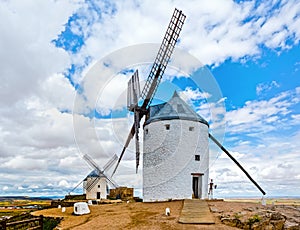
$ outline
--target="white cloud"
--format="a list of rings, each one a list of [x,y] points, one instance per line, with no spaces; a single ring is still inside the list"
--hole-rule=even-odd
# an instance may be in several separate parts
[[[64,187],[69,188],[72,186],[69,184],[70,183],[65,180],[60,180],[62,181],[59,181],[58,186],[60,187]]]
[[[180,97],[181,97],[188,102],[195,101],[204,100],[211,97],[211,96],[212,95],[207,92],[200,92],[199,88],[198,88],[194,90],[190,87],[187,87],[185,90],[180,92]]]
[[[124,108],[126,106],[127,88],[128,77],[127,77],[122,74],[119,74],[115,76],[114,77],[111,81],[107,82],[105,86],[101,92],[99,92],[98,99],[96,103],[96,109],[100,114],[105,115],[109,114],[112,110],[120,110]]]
[[[75,98],[75,90],[65,76],[61,74],[55,74],[53,75],[52,75],[40,84],[41,86],[39,90],[39,98],[38,98],[40,101],[39,105],[33,105],[34,108],[37,108],[37,106],[42,106],[45,108],[50,108],[54,107],[61,111],[71,111],[73,107],[73,103]]]
[[[208,102],[199,103],[196,107],[195,111],[207,121],[209,122],[211,131],[216,134],[223,136],[224,135],[226,120],[225,118],[226,114],[226,110],[224,102],[227,98],[222,98],[216,102],[212,102],[208,101]]]
[[[295,25],[299,24],[299,19],[296,15],[299,13],[300,7],[299,2],[283,1],[280,5],[280,10],[274,12],[272,16],[268,19],[265,22],[262,26],[260,32],[259,30],[258,34],[265,42],[266,46],[276,49],[277,48],[290,48],[286,41],[291,37],[295,38],[294,39],[294,44],[298,44],[299,38],[299,27],[295,29]]]
[[[242,153],[241,153],[234,151],[236,152],[230,152],[230,153],[235,159],[239,159],[244,157],[246,155]],[[221,158],[228,158],[227,154],[223,152],[222,152],[220,156],[218,157]]]
[[[82,161],[82,158],[81,157],[77,155],[72,155],[74,156],[66,156],[66,157],[59,160],[59,164],[58,167],[61,168],[67,169],[70,168],[76,168],[78,163]]]
[[[3,167],[7,168],[23,170],[45,170],[46,168],[46,164],[45,160],[29,159],[27,157],[27,159],[21,156],[18,156],[14,158],[3,164]]]
[[[300,124],[300,114],[294,114],[292,115],[291,116],[292,120],[291,123],[296,124]]]
[[[0,72],[1,82],[6,82],[0,86],[1,99],[0,104],[8,106],[33,94],[38,90],[39,84],[43,82],[47,77],[58,72],[62,72],[70,63],[68,55],[64,50],[56,48],[51,42],[64,28],[63,25],[67,22],[68,18],[76,8],[76,4],[66,1],[45,1],[38,3],[29,0],[27,1],[5,1],[0,3],[0,13],[2,17],[0,24],[2,35],[0,41],[0,47],[1,51],[0,58]]]
[[[1,160],[0,173],[1,180],[8,183],[6,191],[13,193],[19,188],[25,188],[21,191],[27,192],[28,185],[33,183],[40,184],[42,189],[46,184],[44,183],[56,180],[62,170],[57,167],[56,161],[70,154],[77,154],[72,133],[72,115],[59,112],[72,109],[74,89],[61,73],[70,65],[70,58],[68,53],[62,49],[58,49],[51,41],[56,38],[59,33],[64,30],[64,25],[78,6],[78,2],[65,0],[59,2],[50,0],[37,3],[33,1],[0,1],[0,12],[2,19],[0,23],[2,34],[0,41],[0,78],[2,83],[0,87],[1,94],[0,125],[1,132],[0,137],[1,146],[0,151]],[[38,189],[31,187],[32,191]]]
[[[255,1],[249,1],[237,3],[230,0],[224,0],[221,2],[217,1],[203,2],[188,1],[183,3],[179,1],[165,1],[161,3],[153,5],[152,1],[134,2],[130,1],[120,2],[116,1],[106,8],[99,18],[89,12],[85,4],[78,12],[80,16],[84,16],[81,21],[73,26],[76,31],[80,30],[87,38],[84,46],[76,57],[76,60],[83,63],[84,57],[89,56],[96,59],[104,56],[108,53],[122,47],[139,43],[150,42],[160,42],[169,20],[172,10],[176,7],[183,10],[187,17],[181,36],[181,41],[180,46],[189,51],[205,64],[217,64],[222,62],[227,59],[238,60],[254,56],[259,56],[261,52],[260,46],[264,45],[272,49],[288,49],[293,44],[288,45],[286,41],[291,38],[297,44],[300,37],[299,25],[300,19],[296,17],[300,9],[300,4],[296,1],[284,1],[280,3],[277,10],[273,10],[274,4],[271,0],[262,3],[255,9]],[[85,26],[88,21],[91,26]]]
[[[256,87],[256,93],[257,95],[261,95],[261,94],[269,91],[274,88],[279,88],[280,86],[277,82],[273,80],[272,82],[268,83],[259,83]]]
[[[260,133],[264,133],[275,130],[279,127],[289,126],[289,124],[286,124],[285,120],[292,112],[292,107],[299,103],[299,94],[296,89],[289,91],[285,91],[274,97],[268,100],[263,100],[247,101],[243,107],[226,112],[226,119],[228,126],[228,131],[237,133],[239,132]]]

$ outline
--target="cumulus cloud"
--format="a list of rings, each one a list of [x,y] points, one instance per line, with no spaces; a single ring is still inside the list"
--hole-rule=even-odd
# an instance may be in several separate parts
[[[62,181],[59,181],[58,186],[60,187],[64,187],[69,188],[73,185],[68,184],[70,183],[65,180],[60,180]]]
[[[210,97],[212,95],[207,92],[200,92],[199,88],[198,88],[195,90],[194,91],[191,87],[187,87],[184,91],[180,92],[180,96],[188,102],[193,101],[205,100],[206,99]]]
[[[247,101],[243,107],[226,112],[226,118],[228,126],[228,131],[238,133],[264,133],[276,130],[280,127],[289,126],[289,124],[286,124],[286,118],[292,116],[292,107],[300,102],[299,97],[299,92],[296,90],[292,90],[288,91],[285,91],[272,98],[268,100],[261,100]]]
[[[282,1],[277,5],[278,9],[275,10],[275,4],[271,1],[266,1],[258,5],[253,1],[236,2],[229,0],[224,0],[220,2],[215,1],[205,2],[188,1],[183,3],[179,1],[166,1],[154,5],[151,1],[136,2],[131,1],[113,2],[104,6],[102,2],[98,2],[94,5],[102,9],[101,14],[96,10],[91,13],[86,2],[78,11],[79,19],[69,27],[76,33],[83,34],[85,40],[84,44],[73,60],[77,65],[84,65],[87,56],[97,60],[112,51],[122,47],[139,43],[152,42],[160,43],[172,12],[175,7],[183,10],[187,17],[181,36],[179,46],[189,51],[199,59],[203,64],[217,65],[228,59],[239,60],[246,60],[252,57],[260,57],[262,46],[279,51],[287,49],[298,43],[300,36],[299,26],[300,20],[297,16],[300,8],[299,1]]]
[[[67,21],[69,16],[76,10],[76,4],[66,1],[44,1],[37,4],[33,1],[25,1],[21,2],[15,1],[1,1],[0,13],[3,18],[0,23],[2,34],[0,42],[1,53],[0,58],[0,70],[1,82],[6,82],[0,86],[1,98],[0,104],[4,105],[10,105],[31,95],[37,92],[39,88],[39,84],[53,74],[63,71],[70,62],[67,52],[62,49],[58,49],[50,42],[59,33],[63,30],[63,24]]]
[[[0,101],[1,107],[0,112],[1,146],[0,150],[1,162],[0,172],[1,184],[7,182],[5,193],[12,193],[19,187],[25,187],[22,191],[27,192],[28,184],[38,183],[43,187],[44,183],[56,180],[52,178],[58,171],[55,159],[63,158],[72,152],[76,154],[72,132],[72,115],[61,112],[72,109],[74,89],[66,78],[61,74],[71,64],[69,55],[65,50],[57,48],[51,41],[64,29],[64,25],[68,20],[70,16],[78,7],[78,2],[72,1],[45,1],[38,3],[29,0],[27,1],[0,1],[0,13],[3,18],[0,23],[2,34],[0,41],[1,52],[0,57],[0,77],[2,83],[0,87]],[[39,188],[30,188],[31,192]]]
[[[46,168],[46,164],[45,160],[27,159],[21,156],[17,156],[19,157],[16,157],[3,164],[3,167],[15,169],[24,170],[45,170]]]

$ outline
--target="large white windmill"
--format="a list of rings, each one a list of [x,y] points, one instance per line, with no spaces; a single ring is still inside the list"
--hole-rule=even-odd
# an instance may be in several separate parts
[[[168,102],[157,105],[150,105],[155,94],[175,46],[186,17],[181,11],[175,9],[162,43],[141,94],[139,88],[139,82],[138,71],[135,72],[128,84],[128,110],[134,113],[134,121],[116,166],[113,173],[115,173],[132,138],[135,136],[136,144],[136,172],[138,169],[140,156],[139,143],[139,129],[141,120],[145,116],[145,123],[143,124],[144,134],[143,173],[143,197],[144,201],[159,201],[171,199],[200,198],[206,198],[208,189],[209,155],[208,142],[209,138],[221,148],[238,166],[263,194],[266,195],[264,191],[252,178],[246,171],[226,149],[209,133],[209,125],[203,118],[196,113],[180,98],[176,92]]]

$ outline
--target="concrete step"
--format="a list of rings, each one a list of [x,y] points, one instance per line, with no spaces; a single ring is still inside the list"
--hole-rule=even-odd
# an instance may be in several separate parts
[[[185,201],[184,199],[184,204],[180,215],[179,222],[179,223],[188,224],[215,224],[214,217],[210,211],[210,210],[206,201],[197,199],[186,199]]]

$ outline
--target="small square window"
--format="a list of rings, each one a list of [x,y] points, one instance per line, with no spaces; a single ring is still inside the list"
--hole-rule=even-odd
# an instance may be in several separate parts
[[[194,131],[194,127],[189,127],[189,131]]]
[[[200,155],[195,155],[195,161],[200,161]]]
[[[166,130],[170,130],[170,124],[166,124],[166,126],[165,124]]]
[[[98,188],[100,188],[100,185],[98,185]]]
[[[148,134],[148,129],[145,129],[145,134]]]

